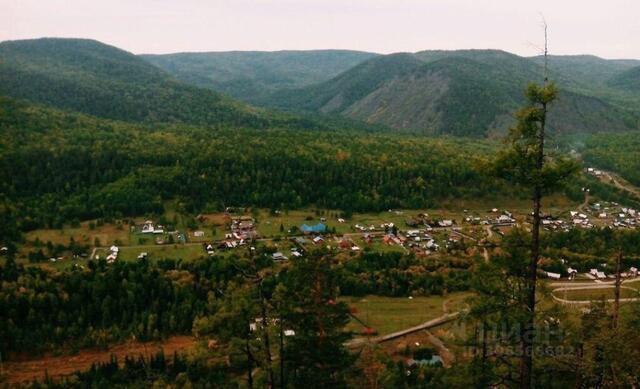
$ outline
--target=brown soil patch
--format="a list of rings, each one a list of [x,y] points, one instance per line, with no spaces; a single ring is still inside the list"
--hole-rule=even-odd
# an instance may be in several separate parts
[[[4,364],[5,382],[11,386],[36,380],[44,379],[46,371],[50,377],[55,379],[70,375],[76,372],[90,369],[93,363],[109,362],[112,355],[116,356],[119,362],[124,362],[125,355],[150,357],[162,350],[169,356],[176,352],[181,353],[190,349],[195,344],[195,338],[188,336],[175,336],[161,342],[152,342],[144,343],[133,341],[113,346],[106,350],[98,349],[87,349],[73,355],[57,356],[46,356],[36,359],[21,361],[8,362]]]
[[[204,224],[208,225],[221,226],[225,225],[231,219],[224,213],[214,213],[210,214],[201,214],[196,218]]]

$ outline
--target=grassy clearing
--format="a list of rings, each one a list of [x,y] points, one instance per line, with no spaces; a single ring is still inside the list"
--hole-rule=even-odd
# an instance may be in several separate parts
[[[577,301],[582,300],[598,300],[602,298],[609,299],[614,299],[614,288],[610,288],[608,289],[593,289],[561,291],[554,293],[557,297],[569,300]],[[621,298],[627,298],[640,297],[640,295],[637,291],[623,288],[621,290]]]
[[[407,298],[373,296],[359,297],[343,297],[342,300],[355,310],[355,316],[377,330],[380,335],[387,334],[413,326],[417,325],[440,316],[444,313],[443,308],[445,301],[449,313],[463,308],[464,300],[470,295],[466,293],[454,293],[447,296],[415,297],[411,299]],[[356,320],[352,320],[347,328],[355,332],[361,332],[363,328]]]
[[[182,259],[187,261],[196,260],[207,256],[203,248],[200,244],[194,244],[186,245],[176,244],[174,245],[165,245],[138,247],[121,247],[118,259],[120,260],[131,261],[136,260],[139,254],[143,252],[147,252],[149,260],[170,259]]]
[[[78,228],[66,228],[57,230],[51,229],[42,229],[31,231],[26,234],[26,240],[31,242],[37,239],[43,243],[50,242],[57,244],[68,245],[72,237],[76,242],[93,246],[97,239],[103,245],[112,244],[116,241],[120,241],[124,245],[130,244],[130,231],[128,225],[107,224],[100,226],[96,226],[91,230],[89,222],[82,222]]]

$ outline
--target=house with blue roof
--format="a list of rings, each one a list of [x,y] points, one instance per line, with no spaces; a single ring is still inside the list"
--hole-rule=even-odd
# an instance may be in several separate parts
[[[318,224],[312,226],[306,225],[308,224],[303,224],[300,228],[301,231],[306,234],[313,233],[322,233],[326,232],[327,228],[327,226],[326,225],[322,223],[318,223]]]

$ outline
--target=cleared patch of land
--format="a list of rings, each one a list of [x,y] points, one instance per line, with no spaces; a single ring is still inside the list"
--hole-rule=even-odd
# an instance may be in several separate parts
[[[162,259],[182,259],[187,261],[194,260],[207,256],[201,244],[191,244],[187,245],[181,244],[170,244],[168,245],[161,245],[145,247],[121,247],[120,249],[119,260],[136,260],[139,254],[146,252],[148,255],[149,259],[155,260]]]
[[[379,335],[384,335],[417,325],[440,316],[447,312],[453,312],[460,309],[464,306],[464,300],[471,295],[467,293],[453,293],[446,296],[414,297],[410,299],[406,297],[384,297],[376,296],[354,297],[343,297],[342,300],[350,306],[354,315],[369,326],[377,331]],[[364,329],[362,324],[353,318],[346,328],[359,334]]]
[[[68,245],[72,237],[78,244],[87,244],[93,247],[97,239],[102,245],[110,245],[117,241],[122,242],[119,244],[126,245],[130,244],[130,228],[128,225],[106,224],[100,226],[90,227],[90,222],[82,222],[79,227],[59,229],[40,229],[28,232],[26,235],[26,241],[34,241],[37,239],[44,244],[48,243],[57,244]]]
[[[40,358],[21,361],[8,362],[4,364],[6,382],[9,386],[44,379],[46,374],[55,380],[72,374],[77,371],[89,370],[93,364],[108,362],[113,355],[123,364],[125,356],[139,356],[148,357],[162,351],[167,355],[171,355],[175,352],[180,353],[187,351],[195,344],[194,338],[187,336],[173,336],[164,341],[144,343],[138,342],[129,342],[111,347],[106,350],[97,349],[83,350],[74,355],[56,356],[45,356]]]
[[[590,300],[598,300],[602,298],[609,299],[614,299],[614,288],[608,288],[606,289],[591,289],[575,290],[559,291],[554,294],[560,298],[573,301]],[[631,289],[621,288],[620,298],[629,298],[640,297],[640,294],[636,291]]]

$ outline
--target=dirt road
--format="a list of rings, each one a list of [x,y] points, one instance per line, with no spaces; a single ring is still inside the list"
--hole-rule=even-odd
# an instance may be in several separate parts
[[[603,181],[607,180],[611,183],[616,187],[620,189],[628,192],[640,199],[640,189],[629,183],[623,180],[612,173],[608,172],[603,172],[601,179]]]

